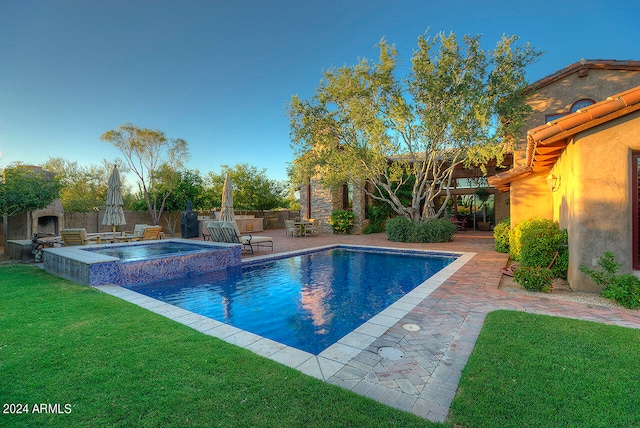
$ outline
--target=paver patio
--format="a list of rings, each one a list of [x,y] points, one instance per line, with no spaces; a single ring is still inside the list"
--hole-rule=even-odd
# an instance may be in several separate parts
[[[360,235],[340,235],[322,234],[316,237],[285,237],[283,230],[270,230],[263,232],[274,238],[275,252],[281,252],[337,243],[446,251],[474,252],[475,256],[398,322],[331,377],[327,381],[394,407],[408,411],[433,421],[443,421],[446,417],[464,367],[473,348],[487,313],[499,309],[506,309],[579,319],[636,328],[640,328],[640,312],[617,307],[580,303],[559,299],[553,299],[543,293],[515,294],[499,289],[502,275],[500,271],[508,262],[508,255],[495,252],[492,232],[459,231],[451,242],[435,244],[409,244],[388,241],[385,234]],[[381,357],[377,349],[389,346],[404,351],[404,358],[393,360]],[[403,324],[417,324],[420,331],[407,331]]]

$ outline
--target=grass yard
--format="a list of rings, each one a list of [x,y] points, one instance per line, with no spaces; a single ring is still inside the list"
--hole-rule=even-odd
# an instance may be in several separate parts
[[[432,423],[323,382],[95,290],[68,282],[28,265],[4,265],[0,267],[0,392],[5,411],[14,409],[5,404],[49,404],[48,409],[59,413],[0,414],[0,426],[50,427],[157,426],[359,427],[414,426],[501,427],[540,427],[563,426],[590,427],[640,426],[640,330],[509,311],[490,312],[462,377],[447,425]]]
[[[508,311],[496,311],[488,315],[473,352],[464,370],[449,416],[450,420],[460,427],[640,427],[640,330],[576,320]]]
[[[242,427],[381,426],[436,426],[414,415],[397,410],[310,377],[272,361],[154,314],[136,306],[100,292],[50,275],[35,267],[23,265],[0,265],[0,395],[3,403],[24,404],[53,404],[52,410],[62,414],[0,414],[0,426],[49,427],[104,426],[169,427],[200,426]]]

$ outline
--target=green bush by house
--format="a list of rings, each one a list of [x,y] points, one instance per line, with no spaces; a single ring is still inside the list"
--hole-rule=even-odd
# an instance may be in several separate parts
[[[603,297],[610,299],[627,308],[632,309],[636,309],[640,308],[640,279],[631,274],[626,274],[618,275],[617,272],[621,265],[615,262],[615,255],[610,251],[606,251],[603,256],[599,259],[598,264],[602,270],[595,270],[583,265],[579,267],[580,271],[590,276],[595,283],[603,287],[601,293]]]
[[[568,269],[568,235],[566,229],[560,229],[557,223],[543,218],[533,218],[518,223],[509,233],[509,250],[511,259],[520,262],[520,267],[514,271],[514,277],[525,289],[551,292],[551,278],[566,278]]]
[[[509,253],[510,222],[510,218],[508,216],[506,219],[497,224],[494,229],[495,248],[497,252],[505,253]]]
[[[353,226],[355,220],[355,216],[353,212],[345,210],[334,210],[331,215],[329,222],[332,228],[334,233],[339,234],[348,234]]]
[[[377,233],[384,231],[385,223],[392,211],[391,207],[387,204],[380,205],[374,205],[370,206],[367,210],[367,219],[369,219],[369,223],[362,233],[366,234]]]

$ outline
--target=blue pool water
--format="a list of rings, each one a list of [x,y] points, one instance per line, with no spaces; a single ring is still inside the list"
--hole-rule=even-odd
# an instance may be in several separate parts
[[[205,247],[195,244],[170,241],[159,242],[155,241],[152,243],[144,243],[129,245],[117,245],[89,248],[84,251],[90,251],[94,253],[115,257],[124,260],[142,260],[160,256],[177,255],[189,253],[195,253],[216,251],[210,246]]]
[[[456,259],[458,255],[450,254],[427,255],[418,252],[408,253],[370,249],[336,248],[262,262],[250,263],[188,278],[184,278],[129,286],[132,290],[182,308],[316,355],[368,320]]]

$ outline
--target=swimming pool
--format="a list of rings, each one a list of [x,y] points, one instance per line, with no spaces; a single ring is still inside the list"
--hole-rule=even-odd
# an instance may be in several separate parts
[[[252,262],[190,277],[126,286],[131,290],[289,346],[317,355],[453,262],[460,255],[447,253],[432,253],[371,248],[339,247],[261,261]]]

